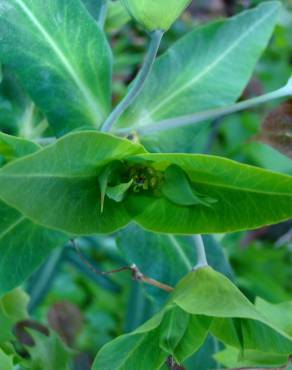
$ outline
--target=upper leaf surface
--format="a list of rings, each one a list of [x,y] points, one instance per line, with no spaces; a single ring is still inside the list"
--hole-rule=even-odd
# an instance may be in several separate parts
[[[33,222],[15,209],[4,202],[0,200],[0,218],[1,222],[0,231],[0,295],[14,288],[19,285],[29,276],[51,251],[54,248],[61,245],[67,241],[68,237],[64,234],[53,230],[49,230]],[[12,161],[40,150],[39,146],[30,141],[16,137],[0,133],[0,155],[3,155],[5,162]]]
[[[290,218],[292,214],[292,177],[270,172],[214,156],[173,154],[146,154],[142,146],[109,135],[91,131],[71,134],[48,147],[5,166],[0,171],[0,198],[6,203],[15,208],[25,216],[44,226],[75,234],[87,234],[111,232],[126,225],[131,221],[136,221],[144,228],[157,232],[185,234],[221,232],[253,228],[281,221]],[[212,203],[189,205],[176,204],[165,197],[162,191],[165,170],[172,165],[176,165],[184,171],[191,186],[195,192],[205,199],[212,199]],[[107,196],[105,200],[104,212],[101,213],[101,193],[99,177],[106,166],[116,161],[120,163],[122,174],[118,172],[111,186],[118,185],[133,179],[133,184],[119,203]]]
[[[0,0],[0,60],[11,68],[40,109],[46,114],[55,131],[59,135],[74,129],[86,126],[98,125],[103,121],[109,110],[110,104],[111,54],[105,36],[79,0],[60,1],[56,0]]]
[[[132,219],[123,203],[117,203],[107,197],[104,211],[101,216],[100,197],[100,189],[98,178],[102,168],[112,161],[121,160],[135,154],[145,152],[141,146],[133,144],[127,140],[119,139],[112,136],[95,132],[83,132],[69,135],[43,150],[7,165],[2,170],[1,188],[3,191],[0,196],[4,201],[21,211],[24,215],[43,225],[75,234],[90,234],[98,232],[105,233],[110,232],[125,225]],[[11,182],[15,183],[16,187],[7,186]],[[24,189],[20,193],[19,189]]]
[[[182,38],[161,57],[156,62],[152,72],[136,102],[129,108],[120,121],[119,126],[125,127],[132,126],[136,128],[165,119],[197,112],[233,103],[241,94],[250,77],[257,60],[267,44],[277,20],[280,6],[279,2],[268,2],[262,4],[253,10],[248,11],[225,21],[221,21],[196,29]]]
[[[178,205],[163,197],[146,196],[132,194],[127,198],[128,207],[133,214],[135,221],[145,228],[151,231],[182,234],[204,233],[225,232],[258,227],[262,225],[275,223],[281,220],[289,219],[292,215],[292,177],[271,172],[218,157],[203,155],[169,154],[147,154],[135,157],[132,161],[148,161],[149,165],[162,172],[171,165],[176,165],[183,169],[188,176],[192,185],[197,192],[216,201],[208,206],[202,205],[184,206]]]
[[[24,156],[32,153],[40,149],[40,147],[36,144],[28,140],[23,139],[18,137],[11,136],[0,132],[0,156],[3,156],[5,162],[8,162],[15,159],[20,158]]]

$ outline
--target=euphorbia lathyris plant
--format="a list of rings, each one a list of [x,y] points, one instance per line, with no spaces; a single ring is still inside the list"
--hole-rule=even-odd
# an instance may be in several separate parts
[[[174,137],[179,136],[183,146],[175,151],[184,152],[190,137],[190,127],[200,122],[216,118],[272,100],[292,95],[291,79],[284,87],[265,95],[235,104],[249,80],[256,62],[267,45],[277,21],[280,8],[279,2],[269,1],[230,19],[222,20],[196,28],[185,35],[156,60],[156,55],[163,35],[190,1],[147,1],[125,0],[121,2],[133,17],[150,35],[149,49],[141,69],[122,100],[110,113],[112,56],[103,26],[108,1],[97,1],[94,17],[89,11],[95,2],[75,0],[0,0],[0,61],[15,75],[32,99],[37,113],[30,112],[29,118],[19,132],[26,132],[26,139],[0,133],[0,292],[4,294],[22,283],[48,255],[51,250],[73,238],[99,234],[110,234],[122,229],[116,241],[122,250],[126,249],[123,241],[140,225],[136,246],[129,244],[127,254],[132,255],[131,247],[139,248],[140,241],[158,238],[162,244],[174,245],[187,270],[174,281],[164,281],[171,285],[185,275],[157,314],[143,326],[105,346],[97,356],[93,366],[94,370],[143,368],[148,370],[163,369],[169,361],[181,364],[201,347],[209,333],[249,363],[284,364],[292,352],[292,334],[290,326],[273,317],[272,312],[280,315],[285,309],[260,300],[253,304],[225,277],[209,267],[201,234],[222,233],[251,229],[289,219],[292,215],[292,177],[250,166],[224,158],[201,154],[173,154],[159,148],[170,148]],[[185,241],[198,249],[197,266],[184,256],[182,238],[171,234],[191,235]],[[48,146],[40,146],[50,135]],[[130,222],[139,225],[125,228]],[[136,270],[136,278],[142,278],[140,272]],[[289,133],[280,131],[289,140]],[[165,286],[156,281],[156,288]]]

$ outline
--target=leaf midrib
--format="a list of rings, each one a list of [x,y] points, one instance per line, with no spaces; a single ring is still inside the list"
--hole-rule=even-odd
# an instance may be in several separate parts
[[[77,175],[53,174],[46,174],[48,173],[40,174],[31,174],[27,175],[17,174],[7,174],[4,173],[0,174],[0,181],[2,177],[3,178],[18,178],[27,179],[34,178],[55,179],[53,178],[60,179],[91,179],[95,178],[99,175],[97,174],[91,174]]]
[[[82,93],[84,97],[88,104],[88,106],[91,110],[93,114],[96,121],[103,118],[101,112],[103,111],[102,107],[97,104],[97,101],[90,91],[84,84],[82,80],[80,79],[73,66],[62,51],[58,46],[54,40],[38,20],[34,14],[26,5],[22,0],[15,0],[23,12],[31,22],[38,30],[42,34],[57,56],[75,83]]]
[[[274,7],[270,12],[267,13],[257,22],[244,33],[228,48],[212,63],[205,68],[201,73],[196,76],[191,80],[181,87],[170,94],[164,99],[153,109],[147,112],[147,118],[150,117],[158,111],[162,107],[167,104],[176,97],[191,86],[197,83],[210,72],[212,73],[212,70],[217,67],[218,64],[227,57],[229,53],[233,52],[234,49],[247,37],[268,18],[269,18],[271,14],[275,11]],[[143,123],[143,120],[140,121]]]
[[[237,186],[233,186],[228,184],[224,184],[215,182],[209,182],[200,180],[192,181],[193,184],[205,185],[213,187],[217,187],[225,189],[229,189],[237,191],[243,191],[248,193],[263,194],[267,195],[276,196],[287,196],[292,198],[292,194],[284,192],[276,192],[264,190],[258,190],[256,189]],[[0,182],[2,177],[14,179],[15,178],[25,178],[29,179],[32,178],[36,178],[55,179],[53,178],[62,179],[92,179],[97,177],[97,174],[79,175],[68,175],[58,174],[54,175],[50,174],[32,174],[28,176],[19,174],[7,174],[3,173],[5,174],[0,174]]]
[[[19,225],[26,219],[26,217],[22,215],[20,215],[18,219],[7,227],[0,235],[0,240],[2,239],[10,232]]]

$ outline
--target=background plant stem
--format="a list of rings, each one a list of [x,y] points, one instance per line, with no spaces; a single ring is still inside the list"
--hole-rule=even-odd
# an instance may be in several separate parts
[[[163,31],[159,30],[155,30],[150,35],[150,42],[146,56],[142,67],[135,79],[131,85],[127,94],[124,98],[115,108],[106,120],[103,125],[101,129],[102,132],[106,132],[110,131],[112,127],[118,119],[129,106],[133,102],[140,92],[148,76],[152,69],[153,64],[155,60],[163,35]]]
[[[197,255],[197,263],[194,267],[194,271],[195,270],[199,268],[208,266],[208,265],[205,248],[203,240],[201,235],[197,234],[199,235],[194,235],[193,238],[196,249]]]
[[[103,30],[106,19],[106,18],[108,7],[108,0],[103,0],[101,5],[99,13],[98,22],[99,25]]]
[[[205,121],[213,119],[217,119],[226,115],[248,109],[267,102],[273,100],[285,97],[292,95],[292,89],[291,82],[285,86],[277,90],[270,93],[231,105],[230,106],[217,108],[202,112],[194,114],[177,117],[160,121],[146,125],[140,128],[136,128],[137,133],[141,136],[151,135],[155,133],[171,129],[180,128],[185,126],[192,125]],[[131,131],[135,130],[135,127],[131,127]],[[123,129],[119,132],[122,133]]]

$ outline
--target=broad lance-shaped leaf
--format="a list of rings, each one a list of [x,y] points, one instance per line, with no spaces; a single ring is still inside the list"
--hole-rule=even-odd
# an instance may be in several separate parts
[[[147,154],[142,146],[134,144],[127,140],[96,132],[87,131],[68,135],[50,146],[7,165],[0,170],[0,199],[37,223],[47,227],[73,234],[83,235],[112,232],[134,221],[144,228],[154,232],[185,234],[223,232],[254,228],[288,219],[292,216],[292,177],[270,172],[215,156],[174,154]],[[185,173],[196,193],[216,201],[207,207],[201,204],[186,206],[179,205],[166,198],[161,190],[164,179],[164,172],[172,165],[180,167]],[[99,177],[106,166],[117,161],[122,163],[123,176],[127,176],[125,183],[133,179],[133,186],[128,190],[124,200],[118,203],[107,196],[103,213],[101,215],[101,195]]]
[[[108,113],[110,106],[111,53],[105,36],[96,23],[79,0],[60,1],[56,0],[1,0],[0,11],[0,60],[11,68],[40,109],[47,115],[50,123],[57,134],[61,135],[71,130],[101,124]]]
[[[193,113],[230,104],[239,98],[252,73],[254,67],[260,55],[266,46],[276,23],[280,7],[280,2],[268,1],[255,8],[225,21],[220,21],[196,29],[182,38],[155,62],[153,70],[140,95],[127,111],[119,122],[118,127],[132,127],[133,129],[165,119]]]
[[[15,209],[0,200],[0,295],[14,288],[22,283],[39,265],[54,248],[62,245],[68,240],[68,236],[62,233],[53,230],[49,230],[33,222]],[[40,150],[40,147],[32,142],[0,133],[0,155],[4,155],[5,163]]]
[[[273,353],[273,346],[277,349],[281,344],[286,351],[285,354],[289,354],[292,347],[292,338],[269,322],[243,294],[224,276],[207,266],[190,273],[179,282],[163,309],[150,320],[132,333],[124,335],[105,345],[98,354],[93,365],[93,370],[132,370],[134,364],[140,363],[143,369],[159,369],[168,356],[172,355],[178,363],[182,363],[202,345],[209,331],[212,332],[214,324],[219,320],[238,320],[238,326],[242,332],[242,344],[235,343],[232,347],[247,350],[262,350],[258,342],[258,337],[268,333],[272,339],[272,345],[267,352]],[[232,338],[236,338],[236,332],[232,334]],[[147,349],[151,342],[151,351]],[[250,327],[250,332],[246,330]],[[259,323],[263,326],[258,327]]]
[[[148,163],[157,171],[163,172],[171,165],[179,166],[187,174],[190,181],[198,193],[217,200],[208,207],[204,205],[182,206],[174,203],[162,196],[152,196],[148,194],[130,194],[126,200],[129,209],[137,223],[148,230],[158,232],[184,234],[224,232],[256,228],[262,225],[275,223],[281,220],[289,219],[292,215],[292,177],[267,171],[218,157],[203,155],[171,154],[147,154],[137,156],[131,160],[135,163]]]
[[[142,146],[133,144],[129,141],[93,131],[86,131],[79,133],[73,133],[61,139],[56,143],[43,149],[36,153],[7,165],[2,170],[3,177],[0,181],[0,188],[8,190],[8,180],[13,178],[17,187],[18,196],[14,194],[16,187],[8,195],[1,192],[0,198],[32,220],[42,225],[75,234],[109,233],[128,224],[132,218],[127,210],[124,202],[118,203],[107,197],[103,213],[101,214],[99,175],[108,164],[145,151]]]

